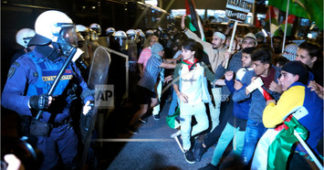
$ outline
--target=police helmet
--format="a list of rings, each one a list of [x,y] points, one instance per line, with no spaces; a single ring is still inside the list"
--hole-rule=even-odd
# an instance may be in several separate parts
[[[16,40],[17,44],[18,44],[24,47],[25,48],[27,48],[27,46],[29,42],[35,35],[36,34],[34,30],[29,28],[23,28],[19,30],[16,34]]]
[[[96,23],[93,23],[90,25],[90,29],[94,30],[97,34],[97,35],[101,35],[101,26],[100,25]]]
[[[115,33],[115,28],[112,27],[108,27],[106,30],[106,34],[109,35]]]
[[[79,24],[77,25],[76,26],[76,32],[89,32],[89,30],[86,26]]]
[[[133,36],[136,35],[136,31],[134,29],[130,29],[125,33],[129,36]]]
[[[52,42],[58,42],[63,30],[67,30],[71,28],[74,26],[72,21],[70,17],[69,17],[64,13],[60,11],[54,10],[50,10],[42,13],[37,17],[35,24],[35,28],[36,36],[29,42],[29,46],[32,45],[44,45],[49,44]]]
[[[124,31],[120,30],[116,32],[112,35],[115,37],[123,38],[127,38],[127,35]]]
[[[145,35],[141,29],[137,29],[136,31],[138,36],[139,34],[139,36],[144,38],[145,36]]]

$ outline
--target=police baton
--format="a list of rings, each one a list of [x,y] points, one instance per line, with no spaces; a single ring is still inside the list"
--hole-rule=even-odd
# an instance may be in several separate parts
[[[60,70],[60,71],[56,77],[53,84],[52,85],[48,93],[46,94],[49,96],[51,96],[53,94],[54,90],[56,87],[64,72],[68,65],[71,61],[75,62],[83,52],[81,49],[73,48],[72,48],[70,52],[70,54],[69,56]],[[37,120],[39,119],[43,112],[43,110],[39,110],[35,118]]]

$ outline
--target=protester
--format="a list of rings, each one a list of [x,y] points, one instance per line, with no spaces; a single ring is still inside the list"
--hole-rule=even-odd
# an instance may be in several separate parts
[[[310,70],[313,75],[310,75],[310,80],[314,80],[319,84],[323,86],[323,56],[322,51],[318,45],[312,43],[306,42],[304,42],[298,47],[296,59],[294,60],[299,61],[300,61],[306,65]]]
[[[222,118],[219,125],[212,131],[205,136],[202,140],[201,142],[197,142],[194,149],[195,156],[198,162],[200,159],[204,152],[206,152],[209,147],[216,143],[231,114],[233,109],[233,104],[232,100],[226,100],[229,98],[230,92],[227,86],[222,86],[221,97],[223,104],[222,103],[223,109]],[[232,71],[236,73],[242,66],[242,51],[243,50],[247,48],[257,47],[257,42],[255,36],[251,33],[249,33],[244,36],[242,46],[242,50],[236,53],[231,57],[227,69],[226,69],[222,64],[218,66],[215,75],[217,79],[223,78],[222,77],[226,71]]]
[[[305,66],[300,61],[293,61],[284,65],[281,71],[281,76],[279,80],[282,85],[284,92],[278,101],[272,100],[267,101],[267,105],[263,112],[263,122],[265,127],[270,128],[262,137],[259,142],[256,150],[251,169],[269,169],[269,167],[277,169],[286,169],[288,158],[291,153],[291,148],[294,143],[298,141],[292,131],[297,130],[302,137],[303,133],[297,125],[298,123],[306,128],[306,134],[308,131],[308,136],[306,142],[316,154],[318,152],[316,147],[323,134],[323,100],[318,97],[315,93],[310,91],[307,87],[308,77],[308,72]],[[282,150],[286,149],[288,153],[285,157],[279,151],[275,150],[275,146],[274,144],[280,135],[283,141],[284,136],[287,141],[284,145],[280,146]],[[296,157],[303,157],[308,154],[305,149],[300,146],[299,145],[293,154]],[[292,115],[294,119],[298,120],[296,125],[289,126],[288,128],[279,128],[278,126],[286,121],[292,123],[295,121],[286,118]],[[304,158],[302,165],[308,165],[307,169],[312,169]],[[280,155],[280,160],[274,160],[273,156],[278,158]],[[290,131],[290,133],[285,133],[286,131]]]
[[[139,119],[151,108],[158,104],[157,95],[157,94],[155,90],[155,86],[157,82],[158,77],[163,67],[164,68],[174,68],[173,64],[164,63],[162,59],[164,55],[164,50],[163,46],[159,43],[154,43],[151,50],[152,54],[152,55],[149,59],[145,68],[144,74],[137,84],[137,92],[139,97],[138,101],[140,105],[140,107],[133,116],[129,124],[129,129],[128,129],[130,133],[135,134],[137,133],[137,129],[136,124]]]
[[[221,134],[220,138],[217,142],[213,155],[211,163],[204,167],[200,170],[215,169],[219,166],[219,164],[225,150],[232,140],[233,146],[232,156],[240,156],[243,148],[245,131],[246,126],[246,122],[248,118],[248,115],[250,100],[246,100],[241,102],[234,102],[233,109],[233,113],[230,118]],[[255,48],[246,48],[242,50],[242,68],[238,70],[235,77],[235,82],[233,79],[234,75],[234,71],[227,71],[225,74],[225,80],[226,86],[230,89],[231,93],[242,88],[242,84],[236,81],[241,81],[247,71],[253,70],[252,65],[251,54]]]
[[[214,32],[213,34],[212,41],[211,43],[207,42],[204,41],[195,34],[188,29],[185,29],[184,16],[182,17],[181,28],[186,30],[184,30],[184,32],[187,36],[187,37],[195,40],[200,43],[203,47],[204,52],[207,53],[208,57],[208,61],[211,67],[213,72],[215,72],[217,68],[225,59],[227,54],[225,49],[224,46],[226,38],[226,37],[223,33],[219,32]],[[210,102],[209,105],[210,115],[212,124],[210,129],[211,131],[216,128],[216,127],[219,123],[219,119],[221,100],[221,88],[216,86],[213,86],[211,90],[214,102],[214,103]]]
[[[158,42],[158,37],[154,35],[149,35],[151,36],[148,36],[144,43],[144,47],[140,54],[139,58],[137,64],[138,62],[139,72],[141,77],[143,76],[144,72],[147,62],[151,56],[151,48],[154,43]]]
[[[280,94],[273,92],[269,90],[270,83],[274,80],[277,80],[279,76],[279,69],[271,65],[271,58],[272,54],[269,49],[260,48],[260,49],[254,51],[251,56],[254,70],[246,72],[246,73],[242,80],[243,88],[233,93],[233,101],[238,102],[250,98],[251,101],[246,130],[244,140],[244,147],[242,152],[243,162],[248,166],[251,160],[257,143],[259,139],[263,134],[266,129],[262,122],[262,112],[266,105],[266,101],[263,95],[263,93],[256,89],[261,87],[272,95],[275,99],[279,98]]]
[[[213,74],[204,63],[199,61],[201,57],[202,50],[200,45],[196,41],[189,39],[182,44],[182,51],[183,61],[176,66],[174,73],[174,79],[179,81],[174,82],[173,86],[178,98],[180,110],[180,118],[181,134],[185,158],[188,163],[194,163],[195,161],[191,148],[191,137],[196,135],[202,132],[207,129],[209,124],[205,106],[203,102],[209,102],[210,99],[207,88],[207,84],[205,80],[205,76],[210,81],[215,81]],[[192,117],[193,115],[198,123],[191,128]]]

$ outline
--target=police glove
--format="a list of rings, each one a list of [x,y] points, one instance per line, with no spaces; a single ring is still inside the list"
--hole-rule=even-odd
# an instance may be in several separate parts
[[[47,109],[49,106],[51,102],[51,96],[43,95],[33,95],[35,96],[31,96],[29,100],[29,106],[34,109],[38,110]]]

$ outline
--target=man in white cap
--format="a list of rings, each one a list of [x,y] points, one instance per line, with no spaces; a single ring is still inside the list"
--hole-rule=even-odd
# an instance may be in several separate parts
[[[224,46],[226,38],[226,37],[223,33],[219,32],[214,32],[212,37],[212,41],[211,43],[204,41],[201,39],[194,33],[188,29],[185,29],[184,18],[185,17],[183,17],[181,25],[182,29],[184,29],[184,33],[188,36],[186,37],[193,39],[201,44],[202,44],[204,52],[207,53],[210,64],[211,67],[213,72],[215,72],[219,64],[225,59],[224,54],[226,52],[226,48],[225,50]]]

